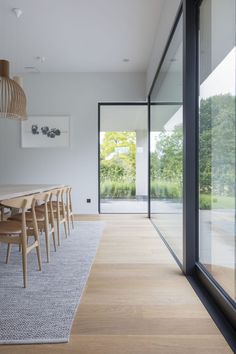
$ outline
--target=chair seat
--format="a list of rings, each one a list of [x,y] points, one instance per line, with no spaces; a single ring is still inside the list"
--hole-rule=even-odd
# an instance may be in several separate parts
[[[23,283],[25,289],[27,286],[27,256],[30,251],[32,251],[35,247],[38,261],[39,270],[41,270],[41,260],[39,239],[36,216],[33,220],[33,227],[26,224],[25,219],[26,210],[33,215],[35,203],[34,202],[34,195],[25,196],[2,200],[2,205],[11,208],[22,210],[21,220],[8,220],[0,222],[0,242],[8,244],[7,253],[6,263],[8,263],[9,258],[12,244],[18,244],[21,249],[22,264],[23,276]],[[27,239],[28,233],[33,233],[35,240],[33,243],[28,244]]]
[[[43,205],[37,205],[39,206],[35,206],[35,210],[38,211],[43,212],[45,210],[45,206]],[[50,208],[48,206],[48,212],[50,212]]]
[[[52,203],[52,207],[54,212],[58,211],[57,210],[57,202],[55,201],[50,202]],[[59,209],[61,213],[63,210],[63,206],[62,202],[59,202]],[[50,212],[50,209],[49,210]]]
[[[57,201],[53,201],[51,202],[53,206],[57,206]],[[59,206],[62,206],[63,204],[60,200],[59,202]]]
[[[4,235],[9,234],[20,234],[22,230],[21,225],[20,223],[16,221],[17,222],[11,221],[3,221],[1,222],[0,223],[0,236],[4,234]]]
[[[14,215],[9,218],[8,219],[8,220],[12,220],[21,221],[22,215],[21,213],[18,213]],[[33,221],[33,213],[31,212],[27,212],[25,213],[26,219],[26,221]],[[37,221],[44,221],[44,215],[40,212],[36,212],[36,217]]]
[[[36,207],[35,208],[36,212],[40,212],[40,213],[44,212],[44,206],[38,206]],[[56,208],[54,204],[52,207],[52,208],[53,213],[57,213],[57,206]],[[60,213],[62,214],[63,211],[61,205],[59,208]],[[51,213],[51,209],[49,207],[48,209],[48,213]]]

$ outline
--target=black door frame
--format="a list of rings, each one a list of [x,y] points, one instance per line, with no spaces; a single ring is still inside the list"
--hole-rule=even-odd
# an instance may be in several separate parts
[[[100,187],[100,138],[101,108],[103,106],[146,106],[147,108],[147,124],[148,144],[148,155],[149,153],[150,142],[149,127],[149,120],[148,116],[149,114],[148,112],[149,108],[147,100],[146,102],[141,101],[135,102],[130,101],[128,102],[99,102],[98,105],[98,213],[101,214],[101,208]],[[148,209],[147,216],[149,216],[149,165],[149,156],[148,158],[148,202],[147,200]],[[111,214],[113,213],[108,213]],[[132,214],[134,213],[129,213]]]

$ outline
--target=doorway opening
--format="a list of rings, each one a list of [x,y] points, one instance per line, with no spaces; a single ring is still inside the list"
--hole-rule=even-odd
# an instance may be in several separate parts
[[[99,106],[99,213],[148,213],[148,134],[147,103],[100,103]]]

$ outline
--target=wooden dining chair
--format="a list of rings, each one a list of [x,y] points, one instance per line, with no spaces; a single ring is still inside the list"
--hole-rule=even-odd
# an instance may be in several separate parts
[[[68,237],[67,228],[66,210],[64,200],[64,192],[65,192],[64,188],[58,188],[60,189],[51,190],[50,200],[49,201],[50,207],[50,211],[56,221],[57,229],[57,233],[58,245],[59,247],[61,243],[60,236],[60,225],[63,224],[64,226],[65,234],[66,238]]]
[[[68,186],[65,190],[66,196],[66,214],[67,220],[68,232],[70,235],[70,222],[73,230],[74,228],[74,219],[72,207],[72,198],[71,196],[72,192],[72,188]]]
[[[50,262],[50,235],[52,235],[53,242],[54,246],[54,250],[56,251],[55,228],[53,214],[51,211],[51,206],[49,202],[50,192],[43,193],[39,193],[34,195],[33,200],[33,205],[35,212],[38,228],[45,236],[45,244],[46,248],[47,262]],[[34,216],[32,211],[28,211],[25,215],[26,215],[26,220],[27,226],[31,226],[33,222],[33,218]],[[9,218],[11,220],[17,220],[19,221],[21,217],[21,213],[18,213]]]
[[[49,201],[50,199],[51,193],[49,192],[47,193],[41,193],[35,196],[34,201],[35,202],[36,216],[37,220],[39,220],[38,223],[39,230],[45,233],[45,242],[46,246],[47,262],[51,261],[50,260],[50,235],[52,235],[52,238],[54,247],[54,251],[56,251],[56,246],[55,229],[55,225],[52,206]],[[37,211],[37,206],[39,203],[42,207],[42,211]],[[42,214],[44,219],[40,221],[39,219]]]
[[[7,257],[6,261],[8,262],[11,248],[12,244],[17,244],[21,246],[22,252],[23,282],[25,289],[27,286],[27,256],[30,251],[35,248],[37,254],[39,270],[41,270],[41,259],[39,237],[38,229],[33,200],[33,195],[28,197],[24,197],[5,200],[1,202],[5,207],[20,209],[21,211],[21,217],[19,221],[13,220],[0,221],[0,242],[8,244]],[[32,225],[27,226],[26,217],[26,213],[30,208],[32,211]],[[27,241],[28,235],[34,235],[34,241],[32,244],[28,245]]]

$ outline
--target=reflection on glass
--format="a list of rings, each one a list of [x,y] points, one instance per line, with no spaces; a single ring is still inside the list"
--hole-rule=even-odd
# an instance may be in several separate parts
[[[163,63],[151,96],[151,186],[151,218],[180,261],[182,263],[183,255],[182,245],[183,241],[182,237],[183,233],[182,226],[183,222],[182,197],[183,173],[183,130],[182,126],[183,120],[182,103],[182,18],[181,17]]]
[[[235,0],[227,0],[223,2],[204,0],[200,9],[200,97],[199,120],[199,212],[199,260],[230,296],[235,300],[235,167],[235,57]]]

